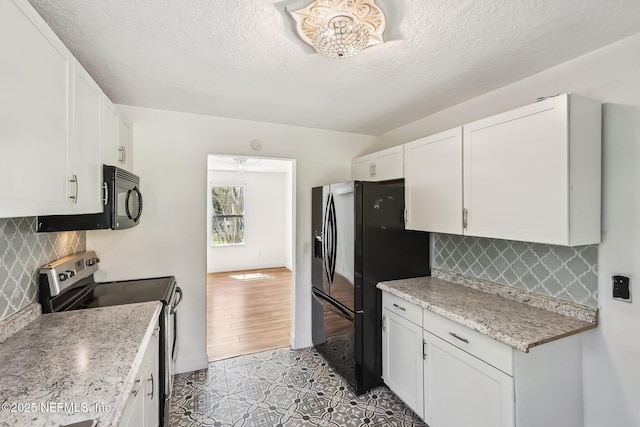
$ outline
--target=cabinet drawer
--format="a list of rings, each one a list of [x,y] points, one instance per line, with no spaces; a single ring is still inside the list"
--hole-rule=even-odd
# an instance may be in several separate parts
[[[406,300],[386,292],[383,292],[383,307],[416,324],[417,325],[422,326],[422,308],[415,304],[411,303]]]
[[[443,317],[430,311],[425,309],[423,315],[423,329],[495,367],[508,374],[513,376],[513,350],[512,348],[489,337]]]

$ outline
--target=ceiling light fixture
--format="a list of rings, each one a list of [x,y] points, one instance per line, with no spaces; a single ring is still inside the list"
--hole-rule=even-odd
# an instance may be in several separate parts
[[[296,22],[296,28],[298,33],[303,40],[315,48],[317,52],[333,58],[345,58],[353,55],[370,46],[384,43],[383,37],[386,21],[383,13],[373,0],[316,0],[304,8],[290,12]]]

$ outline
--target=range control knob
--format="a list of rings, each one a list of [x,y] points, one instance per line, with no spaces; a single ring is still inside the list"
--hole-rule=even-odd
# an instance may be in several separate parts
[[[60,273],[58,274],[58,278],[60,281],[64,281],[68,279],[69,278],[68,273],[64,272],[66,273]]]
[[[74,277],[76,273],[74,270],[66,270],[66,274],[67,274],[69,278]]]
[[[100,262],[99,258],[91,258],[86,261],[86,265],[88,266],[92,266]]]

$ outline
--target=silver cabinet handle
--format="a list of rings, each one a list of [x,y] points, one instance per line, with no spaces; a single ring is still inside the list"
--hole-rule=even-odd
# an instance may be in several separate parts
[[[126,148],[125,146],[121,146],[118,148],[119,154],[120,152],[119,161],[121,163],[125,163],[126,161],[127,154],[126,152]]]
[[[149,380],[148,378],[146,382],[151,381],[151,393],[146,395],[151,396],[151,400],[153,400],[154,396],[154,391],[155,387],[153,373],[152,374],[151,372]]]
[[[400,310],[405,311],[407,310],[403,307],[398,305],[399,304],[394,303],[393,306],[399,309]]]
[[[135,396],[133,397],[137,397],[137,396],[141,387],[141,381],[142,380],[138,379],[134,382],[134,387],[137,383],[137,388],[135,388],[131,393]]]
[[[77,204],[78,200],[79,187],[78,178],[76,174],[73,174],[73,178],[68,181],[75,184],[75,194],[71,196],[69,196],[73,201],[74,204]]]
[[[463,342],[468,344],[469,342],[468,340],[460,336],[453,332],[449,332],[449,336],[450,335],[455,338]]]
[[[382,330],[385,331],[386,331],[386,316],[383,315],[382,318]]]
[[[107,183],[105,181],[102,186],[103,190],[103,204],[106,206],[108,204],[109,200],[109,196]]]
[[[426,360],[427,355],[426,352],[426,341],[427,340],[423,339],[423,360]]]

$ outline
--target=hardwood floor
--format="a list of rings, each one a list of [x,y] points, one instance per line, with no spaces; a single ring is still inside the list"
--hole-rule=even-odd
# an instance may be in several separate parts
[[[207,349],[210,362],[231,357],[290,345],[291,317],[292,280],[291,271],[285,268],[273,268],[208,274],[207,305]]]

